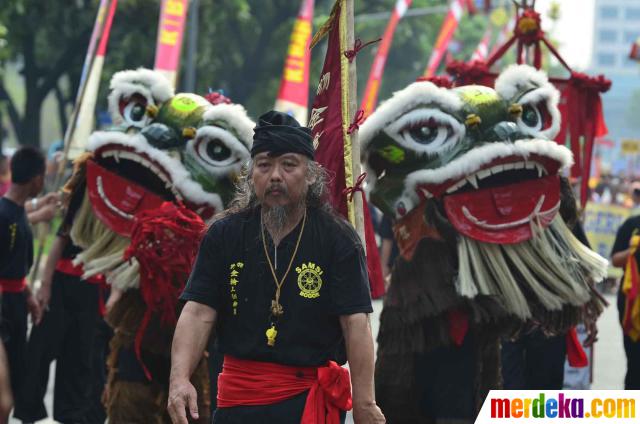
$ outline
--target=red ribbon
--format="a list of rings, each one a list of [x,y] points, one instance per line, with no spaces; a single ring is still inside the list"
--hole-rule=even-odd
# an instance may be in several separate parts
[[[142,360],[142,345],[145,332],[153,316],[157,315],[162,326],[173,326],[177,322],[176,307],[179,295],[182,291],[197,254],[200,241],[206,230],[206,225],[197,214],[181,205],[177,205],[170,202],[164,202],[159,208],[143,211],[135,216],[131,237],[131,243],[125,252],[123,259],[128,260],[135,257],[140,265],[140,293],[145,303],[146,308],[134,340],[134,350],[147,379],[151,382],[152,376]]]
[[[366,178],[367,174],[366,172],[360,175],[357,179],[354,185],[355,186],[345,188],[343,191],[343,195],[349,196],[348,197],[348,201],[353,201],[353,197],[356,192],[359,192],[364,193],[362,186],[362,185]]]
[[[577,334],[576,328],[572,327],[566,335],[566,345],[567,355],[568,361],[571,367],[578,368],[582,368],[588,366],[588,358],[583,348],[582,344],[579,340]]]
[[[382,40],[382,38],[379,38],[375,40],[373,40],[363,44],[361,40],[360,38],[356,39],[354,45],[354,49],[350,50],[346,50],[344,53],[345,56],[349,61],[351,63],[358,53],[364,48],[370,45],[378,42]]]
[[[359,109],[356,113],[354,119],[348,128],[347,132],[350,136],[353,132],[357,130],[364,120],[364,111],[363,109]]]

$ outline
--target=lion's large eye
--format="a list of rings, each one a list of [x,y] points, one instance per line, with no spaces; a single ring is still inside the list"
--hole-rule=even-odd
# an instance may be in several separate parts
[[[196,142],[195,150],[199,158],[208,163],[214,166],[224,166],[232,163],[234,159],[231,150],[222,140],[205,137],[201,137]]]
[[[126,99],[122,99],[120,103],[120,112],[124,122],[129,126],[140,128],[144,127],[149,123],[150,119],[146,112],[148,101],[143,95],[135,94]]]
[[[233,133],[221,127],[213,125],[207,125],[198,129],[194,138],[187,143],[187,153],[192,157],[203,167],[210,172],[215,174],[226,173],[231,169],[235,167],[239,169],[244,162],[249,159],[249,151],[238,139]]]
[[[553,99],[553,93],[545,88],[541,88],[529,92],[525,94],[516,103],[522,107],[522,111],[516,119],[516,123],[521,131],[529,136],[551,138],[555,136],[559,122],[559,113]]]
[[[451,149],[464,135],[464,127],[461,123],[451,116],[440,110],[432,109],[417,109],[405,114],[387,128],[386,132],[404,147],[419,153],[435,154]]]
[[[538,131],[541,129],[543,123],[540,111],[538,109],[536,106],[528,105],[524,105],[523,108],[522,113],[518,121],[518,125],[525,126],[533,130]]]

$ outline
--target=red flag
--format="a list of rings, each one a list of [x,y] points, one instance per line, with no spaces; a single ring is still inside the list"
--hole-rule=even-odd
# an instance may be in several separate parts
[[[463,0],[453,0],[448,13],[443,22],[442,27],[437,40],[435,44],[428,64],[423,76],[427,78],[433,77],[436,73],[438,67],[447,50],[448,45],[454,34],[463,13]]]
[[[355,127],[351,123],[352,118],[349,114],[350,95],[349,90],[349,60],[346,56],[347,48],[347,17],[344,11],[345,0],[337,0],[328,21],[318,32],[314,38],[312,46],[324,35],[328,33],[328,47],[315,99],[312,108],[308,125],[311,129],[314,138],[315,158],[330,173],[329,199],[334,208],[342,215],[348,218],[354,227],[356,216],[353,195],[355,191],[362,191],[361,185],[363,178],[358,175],[354,175],[352,151],[352,131]],[[368,209],[363,195],[365,222],[365,238],[368,268],[372,297],[376,298],[384,294],[384,287],[378,252],[370,219],[368,219]],[[347,198],[347,188],[351,188],[352,194]]]
[[[302,125],[306,125],[307,119],[310,55],[309,47],[311,42],[314,0],[303,0],[291,36],[279,91],[275,105],[275,109],[293,115]]]
[[[188,0],[162,0],[156,47],[156,53],[154,66],[154,70],[162,72],[175,87],[180,60],[180,55],[184,30],[188,7]]]
[[[361,107],[364,111],[364,117],[369,116],[376,106],[378,93],[388,54],[394,35],[398,23],[411,4],[412,0],[398,0],[395,6],[388,23],[379,48],[377,52],[372,65],[362,101]]]

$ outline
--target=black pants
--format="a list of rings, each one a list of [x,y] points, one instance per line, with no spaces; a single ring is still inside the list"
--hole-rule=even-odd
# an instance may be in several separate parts
[[[227,408],[217,408],[212,419],[212,424],[300,424],[308,392],[305,392],[292,398],[282,402],[271,405],[261,406],[246,406]],[[344,424],[346,413],[341,413],[340,423]]]
[[[514,342],[503,342],[501,352],[503,383],[505,390],[562,390],[564,381],[564,368],[566,352],[566,336],[562,335],[551,337],[546,337],[540,332],[537,331],[524,335]]]
[[[430,419],[471,420],[476,418],[476,389],[477,365],[475,339],[469,332],[461,346],[441,347],[415,356],[415,367],[417,396],[423,415]]]
[[[625,390],[640,390],[640,341],[635,342],[625,334],[623,336],[624,346],[627,362],[627,370],[625,378]],[[625,296],[619,291],[618,298],[618,308],[620,321],[622,324],[625,305]]]
[[[6,350],[10,376],[11,389],[14,395],[14,399],[16,402],[20,392],[24,377],[26,361],[25,360],[28,311],[24,292],[19,293],[3,293],[1,296],[1,312],[0,333]]]
[[[96,403],[95,382],[96,375],[94,366],[96,337],[100,318],[98,308],[99,286],[82,281],[79,277],[56,272],[53,278],[51,298],[49,308],[40,324],[32,328],[28,344],[26,357],[29,364],[21,394],[16,403],[15,417],[25,421],[35,421],[48,417],[43,400],[47,389],[50,365],[53,360],[57,360],[54,395],[54,419],[62,423],[89,423],[87,416]]]

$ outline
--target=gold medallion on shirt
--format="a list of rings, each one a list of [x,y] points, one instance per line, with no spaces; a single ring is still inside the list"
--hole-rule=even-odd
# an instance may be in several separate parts
[[[317,265],[312,262],[303,263],[303,264],[295,269],[298,275],[297,281],[300,291],[299,295],[306,298],[311,299],[317,298],[321,295],[319,293],[323,283],[321,276],[323,275],[323,270]]]

